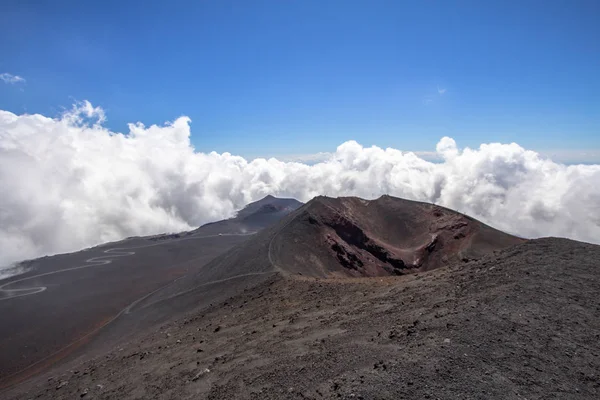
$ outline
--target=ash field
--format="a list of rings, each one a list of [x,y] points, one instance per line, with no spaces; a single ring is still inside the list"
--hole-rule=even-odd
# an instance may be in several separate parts
[[[600,273],[600,246],[558,238],[526,240],[501,232],[472,218],[440,206],[385,196],[375,199],[317,197],[307,203],[269,196],[240,210],[235,218],[208,224],[189,232],[127,239],[78,252],[27,261],[27,273],[0,281],[0,381],[2,399],[99,399],[310,399],[487,398],[522,399],[551,398],[594,399],[600,397]]]

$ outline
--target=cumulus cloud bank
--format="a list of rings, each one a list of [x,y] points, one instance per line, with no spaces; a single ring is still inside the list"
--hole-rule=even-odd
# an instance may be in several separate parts
[[[600,165],[561,165],[514,144],[483,144],[477,149],[459,149],[453,139],[444,136],[435,149],[442,162],[432,163],[413,153],[390,148],[364,147],[353,141],[344,142],[324,160],[311,165],[268,159],[247,160],[235,155],[196,152],[190,143],[190,119],[184,116],[165,126],[130,124],[128,134],[112,132],[102,126],[105,116],[101,109],[85,101],[57,119],[38,115],[18,115],[0,110],[0,265],[48,254],[71,251],[128,236],[187,230],[207,222],[229,217],[245,204],[269,194],[296,198],[304,202],[319,194],[334,196],[352,195],[373,198],[386,194],[441,204],[471,215],[500,229],[526,237],[557,235],[592,242],[600,241]]]

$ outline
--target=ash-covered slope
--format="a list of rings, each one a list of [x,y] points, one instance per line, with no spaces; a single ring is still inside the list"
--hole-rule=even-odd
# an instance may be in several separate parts
[[[272,277],[258,285],[206,308],[201,307],[156,329],[143,331],[136,339],[93,360],[47,374],[1,395],[3,399],[234,399],[587,399],[600,399],[600,349],[598,333],[600,329],[600,247],[558,238],[534,239],[475,260],[424,273],[375,279],[325,279]]]
[[[270,229],[263,232],[237,250],[241,257],[230,257],[229,267],[239,266],[247,260],[257,258],[257,250],[267,251],[269,261],[284,272],[318,277],[335,276],[374,276],[397,275],[417,271],[429,270],[461,261],[477,259],[490,252],[523,242],[523,240],[492,228],[474,219],[444,207],[386,196],[370,201],[353,197],[331,198],[321,196],[312,200]]]
[[[205,225],[188,234],[202,236],[217,235],[218,239],[243,236],[248,245],[231,246],[225,251],[219,251],[210,262],[199,265],[189,270],[187,274],[136,303],[134,310],[140,320],[144,320],[147,326],[164,319],[168,316],[179,315],[199,306],[221,301],[243,290],[256,285],[278,272],[269,261],[268,254],[269,238],[280,219],[284,219],[304,204],[294,199],[277,198],[269,195],[259,201],[249,204],[241,210],[233,218]],[[268,231],[267,235],[262,235],[262,231]]]
[[[206,225],[191,232],[130,238],[73,253],[41,258],[28,263],[30,270],[21,276],[0,280],[0,388],[16,383],[52,366],[81,354],[95,354],[156,323],[193,307],[226,298],[268,276],[270,272],[261,267],[270,265],[267,261],[254,267],[244,263],[245,269],[223,269],[205,268],[206,263],[223,254],[238,254],[231,251],[237,245],[251,238],[253,233],[275,222],[301,205],[299,201],[268,196],[242,209],[235,218]]]

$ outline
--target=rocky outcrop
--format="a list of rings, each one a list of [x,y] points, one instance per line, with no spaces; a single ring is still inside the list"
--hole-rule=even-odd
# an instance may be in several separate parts
[[[382,246],[376,243],[362,229],[349,219],[340,215],[330,218],[320,218],[313,216],[309,216],[309,222],[313,224],[321,224],[333,230],[338,239],[334,239],[332,235],[328,235],[328,240],[333,251],[341,265],[345,268],[361,272],[366,263],[375,263],[390,274],[398,275],[404,270],[411,267],[406,264],[402,259],[396,256]],[[349,250],[351,247],[358,251]]]

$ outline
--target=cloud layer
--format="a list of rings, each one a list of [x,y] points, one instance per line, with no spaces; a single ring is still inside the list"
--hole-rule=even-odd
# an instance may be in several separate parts
[[[319,194],[334,196],[354,195],[373,199],[385,193],[401,197],[438,203],[471,215],[498,228],[527,237],[556,235],[592,242],[600,242],[600,165],[561,165],[514,144],[483,144],[477,149],[459,149],[453,139],[444,136],[435,149],[442,162],[432,163],[415,154],[390,148],[364,147],[353,141],[343,143],[323,161],[311,165],[268,159],[246,160],[235,155],[196,152],[190,143],[190,119],[182,117],[164,126],[129,125],[129,134],[111,132],[100,125],[105,118],[102,110],[85,101],[57,119],[36,115],[19,115],[0,110],[0,265],[48,254],[71,251],[124,237],[190,229],[207,222],[229,217],[245,204],[269,194],[292,197],[306,201]]]

